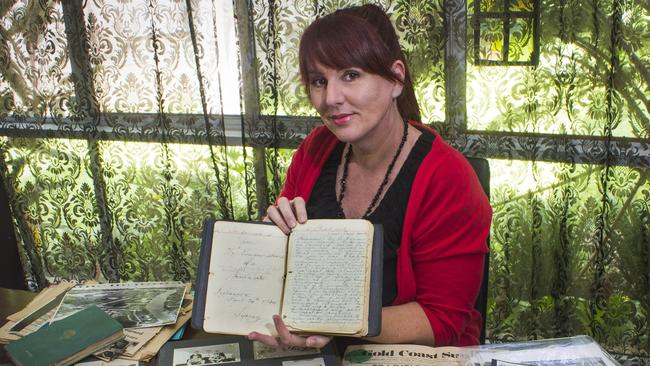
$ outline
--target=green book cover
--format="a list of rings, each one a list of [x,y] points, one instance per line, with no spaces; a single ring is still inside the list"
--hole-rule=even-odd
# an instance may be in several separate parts
[[[92,306],[63,319],[52,323],[46,328],[41,329],[20,339],[6,345],[5,349],[10,358],[19,366],[68,365],[107,346],[123,337],[122,325],[96,306]]]

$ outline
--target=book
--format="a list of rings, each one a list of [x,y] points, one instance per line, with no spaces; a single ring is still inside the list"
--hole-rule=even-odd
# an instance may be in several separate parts
[[[456,347],[452,346],[438,347],[432,347],[420,345],[398,344],[377,344],[355,345],[347,347],[342,359],[343,366],[356,366],[360,365],[379,366],[411,365],[432,366],[454,366],[477,365],[500,366],[533,365],[594,366],[615,366],[619,363],[590,337],[582,335],[571,337],[518,342],[498,343],[469,347]]]
[[[276,336],[272,316],[278,313],[292,332],[353,336],[357,337],[378,335],[381,328],[381,292],[383,261],[383,228],[361,219],[335,220],[314,219],[298,225],[287,236],[276,226],[269,223],[207,220],[204,226],[191,326],[212,333],[246,335],[253,331]]]
[[[340,366],[338,355],[332,342],[321,349],[306,347],[287,347],[279,348],[267,346],[259,342],[250,341],[245,336],[223,335],[213,335],[206,338],[168,342],[161,349],[157,359],[157,366],[210,365],[226,363],[230,366],[287,366],[291,365]]]
[[[57,322],[53,322],[48,326],[28,335],[5,346],[6,353],[17,366],[69,365],[89,355],[123,338],[123,329],[122,325],[96,306],[91,306]]]

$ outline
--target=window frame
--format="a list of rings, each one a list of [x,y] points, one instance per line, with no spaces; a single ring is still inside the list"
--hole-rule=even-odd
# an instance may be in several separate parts
[[[488,11],[486,12],[481,10],[481,0],[474,0],[473,6],[474,10],[473,20],[474,58],[475,65],[480,66],[537,66],[539,62],[540,46],[540,13],[539,8],[540,4],[540,0],[532,0],[533,8],[533,12],[517,11],[512,11],[508,8],[511,0],[503,0],[503,11]],[[529,61],[513,61],[509,60],[510,43],[510,27],[514,19],[529,19],[532,24],[533,49]],[[502,60],[492,60],[482,59],[480,54],[481,36],[481,24],[488,20],[501,20],[503,24],[502,34],[503,38],[503,43]]]

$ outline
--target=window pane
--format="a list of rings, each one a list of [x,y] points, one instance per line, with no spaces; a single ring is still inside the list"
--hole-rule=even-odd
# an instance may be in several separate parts
[[[503,0],[488,0],[484,1],[478,0],[476,1],[480,1],[480,8],[481,12],[502,12],[503,10],[503,4],[504,4]]]
[[[105,112],[140,113],[158,113],[156,70],[160,71],[164,112],[171,113],[202,114],[200,87],[196,69],[196,60],[185,6],[179,6],[170,0],[159,0],[152,12],[145,2],[117,2],[110,0],[99,0],[86,4],[85,11],[97,97]],[[193,22],[196,33],[197,45],[207,106],[209,114],[239,114],[239,88],[232,2],[223,2],[216,6],[210,1],[201,0],[193,4]],[[152,45],[152,23],[160,46],[156,52],[159,60],[157,66]]]
[[[25,118],[35,117],[40,125],[48,118],[53,118],[57,123],[63,118],[78,115],[80,108],[74,94],[74,86],[69,77],[71,68],[66,47],[67,44],[62,6],[60,2],[35,5],[30,1],[15,1],[14,5],[1,6],[7,8],[0,21],[1,34],[0,39],[0,109],[0,117],[16,117],[17,128],[30,128],[23,124]]]
[[[524,12],[531,12],[535,9],[534,8],[533,0],[510,0],[509,10],[511,11]]]
[[[499,61],[504,61],[503,49],[504,39],[503,35],[504,21],[500,19],[486,19],[480,23],[480,47],[479,56],[480,60]]]
[[[532,18],[516,18],[511,19],[509,33],[510,31],[508,58],[508,62],[521,62],[523,63],[531,61],[532,55],[534,49],[533,20]]]

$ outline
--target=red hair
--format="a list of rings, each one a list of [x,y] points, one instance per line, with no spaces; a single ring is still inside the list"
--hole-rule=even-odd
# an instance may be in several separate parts
[[[376,5],[364,5],[339,10],[326,16],[317,19],[308,26],[302,36],[299,49],[299,66],[302,81],[309,93],[309,84],[308,75],[316,63],[338,70],[350,67],[357,67],[367,72],[378,75],[388,80],[400,82],[404,87],[402,93],[397,99],[398,110],[403,118],[420,121],[420,114],[405,56],[400,46],[396,32],[386,13]],[[392,65],[397,60],[401,60],[405,67],[404,81],[392,72]]]

